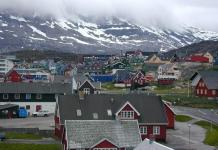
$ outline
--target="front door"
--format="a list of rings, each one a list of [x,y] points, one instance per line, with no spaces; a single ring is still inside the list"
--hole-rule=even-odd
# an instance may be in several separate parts
[[[40,111],[42,109],[41,105],[36,105],[36,112]]]

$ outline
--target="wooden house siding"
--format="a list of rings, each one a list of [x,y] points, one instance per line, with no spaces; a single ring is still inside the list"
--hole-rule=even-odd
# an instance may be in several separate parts
[[[134,111],[134,115],[134,119],[139,119],[140,116],[136,113],[138,112],[135,112],[132,107],[128,104],[118,113],[119,119],[121,115],[122,110],[123,111]],[[125,120],[125,119],[124,118],[124,120]]]
[[[6,74],[5,82],[21,82],[22,80],[21,75],[19,74],[14,70],[10,71]]]
[[[165,111],[167,115],[167,117],[168,123],[167,128],[172,129],[174,129],[175,125],[175,115],[173,111],[168,107],[171,107],[166,104],[164,104],[165,106]]]
[[[112,143],[105,139],[106,140],[104,140],[98,144],[94,146],[91,150],[94,150],[96,148],[119,148]]]
[[[195,94],[196,95],[202,97],[218,97],[218,89],[208,89],[206,85],[202,79],[200,79],[196,87],[195,88],[195,92],[194,90]],[[215,94],[212,92],[215,91]]]
[[[1,93],[0,94],[0,102],[8,102],[6,101],[11,102],[54,102],[56,101],[55,96],[55,94],[41,94],[41,99],[37,99],[36,96],[36,95],[34,92],[33,94],[29,93],[21,93],[20,95],[20,99],[15,99],[15,93],[8,93],[8,99],[4,99],[3,96],[5,94]],[[26,94],[31,94],[31,98],[29,99],[26,98]]]
[[[139,126],[139,130],[141,126],[142,127],[147,127],[147,134],[141,134],[142,141],[143,140],[146,138],[150,138],[151,135],[153,135],[153,127],[156,126],[160,127],[160,134],[158,135],[154,135],[155,140],[160,141],[166,141],[166,125],[149,125],[143,124],[145,125],[141,124]]]
[[[94,94],[95,92],[95,88],[93,88],[93,87],[88,81],[84,81],[86,82],[81,86],[79,87],[79,91],[83,91],[85,87],[86,88],[89,88],[90,90],[90,94]]]

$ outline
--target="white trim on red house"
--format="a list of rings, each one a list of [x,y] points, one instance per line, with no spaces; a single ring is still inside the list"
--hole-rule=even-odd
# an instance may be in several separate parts
[[[65,137],[64,138],[66,138],[66,142],[67,146],[66,149],[68,150],[68,146],[69,142],[68,144],[67,134],[67,130],[65,129],[62,130],[65,130]],[[63,141],[63,136],[62,134],[62,139],[61,140]],[[66,121],[65,119],[65,125],[66,123],[67,119]],[[65,128],[65,126],[63,127]],[[61,143],[63,144],[63,142]],[[63,133],[64,135],[64,132]]]
[[[137,115],[141,116],[140,115],[140,114],[132,104],[131,106],[131,103],[127,101],[115,114],[117,117],[118,115],[123,109],[127,104],[137,113]]]
[[[99,144],[106,140],[107,141],[114,145],[118,148],[121,148],[119,146],[110,140],[106,138],[104,138],[102,139],[95,144],[90,147],[93,148]]]
[[[170,103],[168,102],[163,100],[163,101],[165,105],[166,106],[172,111],[175,116],[176,114],[176,112],[166,103]]]
[[[134,81],[135,79],[138,75],[140,73],[141,73],[144,79],[145,75],[140,71],[140,72],[137,72],[137,73],[133,78]]]

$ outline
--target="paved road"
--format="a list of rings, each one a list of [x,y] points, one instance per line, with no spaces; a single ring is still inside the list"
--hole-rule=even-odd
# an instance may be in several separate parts
[[[53,130],[54,128],[54,116],[51,116],[47,117],[35,117],[37,118],[33,117],[23,118],[5,119],[0,119],[0,127],[9,128],[39,128],[41,130]]]
[[[193,123],[191,122],[184,123],[178,122],[176,122],[175,126],[175,130],[167,130],[167,143],[166,145],[177,150],[212,150],[216,150],[216,148],[212,146],[210,146],[203,144],[203,141],[205,137],[205,129],[202,128],[196,125],[192,124],[190,130],[190,140],[189,138],[189,130],[188,123]],[[195,121],[197,121],[196,119]],[[190,144],[189,142],[190,141]]]
[[[218,124],[218,109],[213,110],[209,109],[203,109],[193,108],[183,107],[175,106],[174,109],[177,114],[185,114],[193,116],[197,118],[200,118],[206,120],[211,121],[216,124]]]

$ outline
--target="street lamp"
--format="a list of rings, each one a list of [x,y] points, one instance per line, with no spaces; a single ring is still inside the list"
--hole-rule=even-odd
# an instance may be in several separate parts
[[[211,122],[210,130],[212,133],[212,118],[211,120],[210,124]],[[213,113],[213,109],[211,109],[211,113]]]
[[[189,132],[189,149],[190,147],[190,132],[191,124],[188,124]]]

